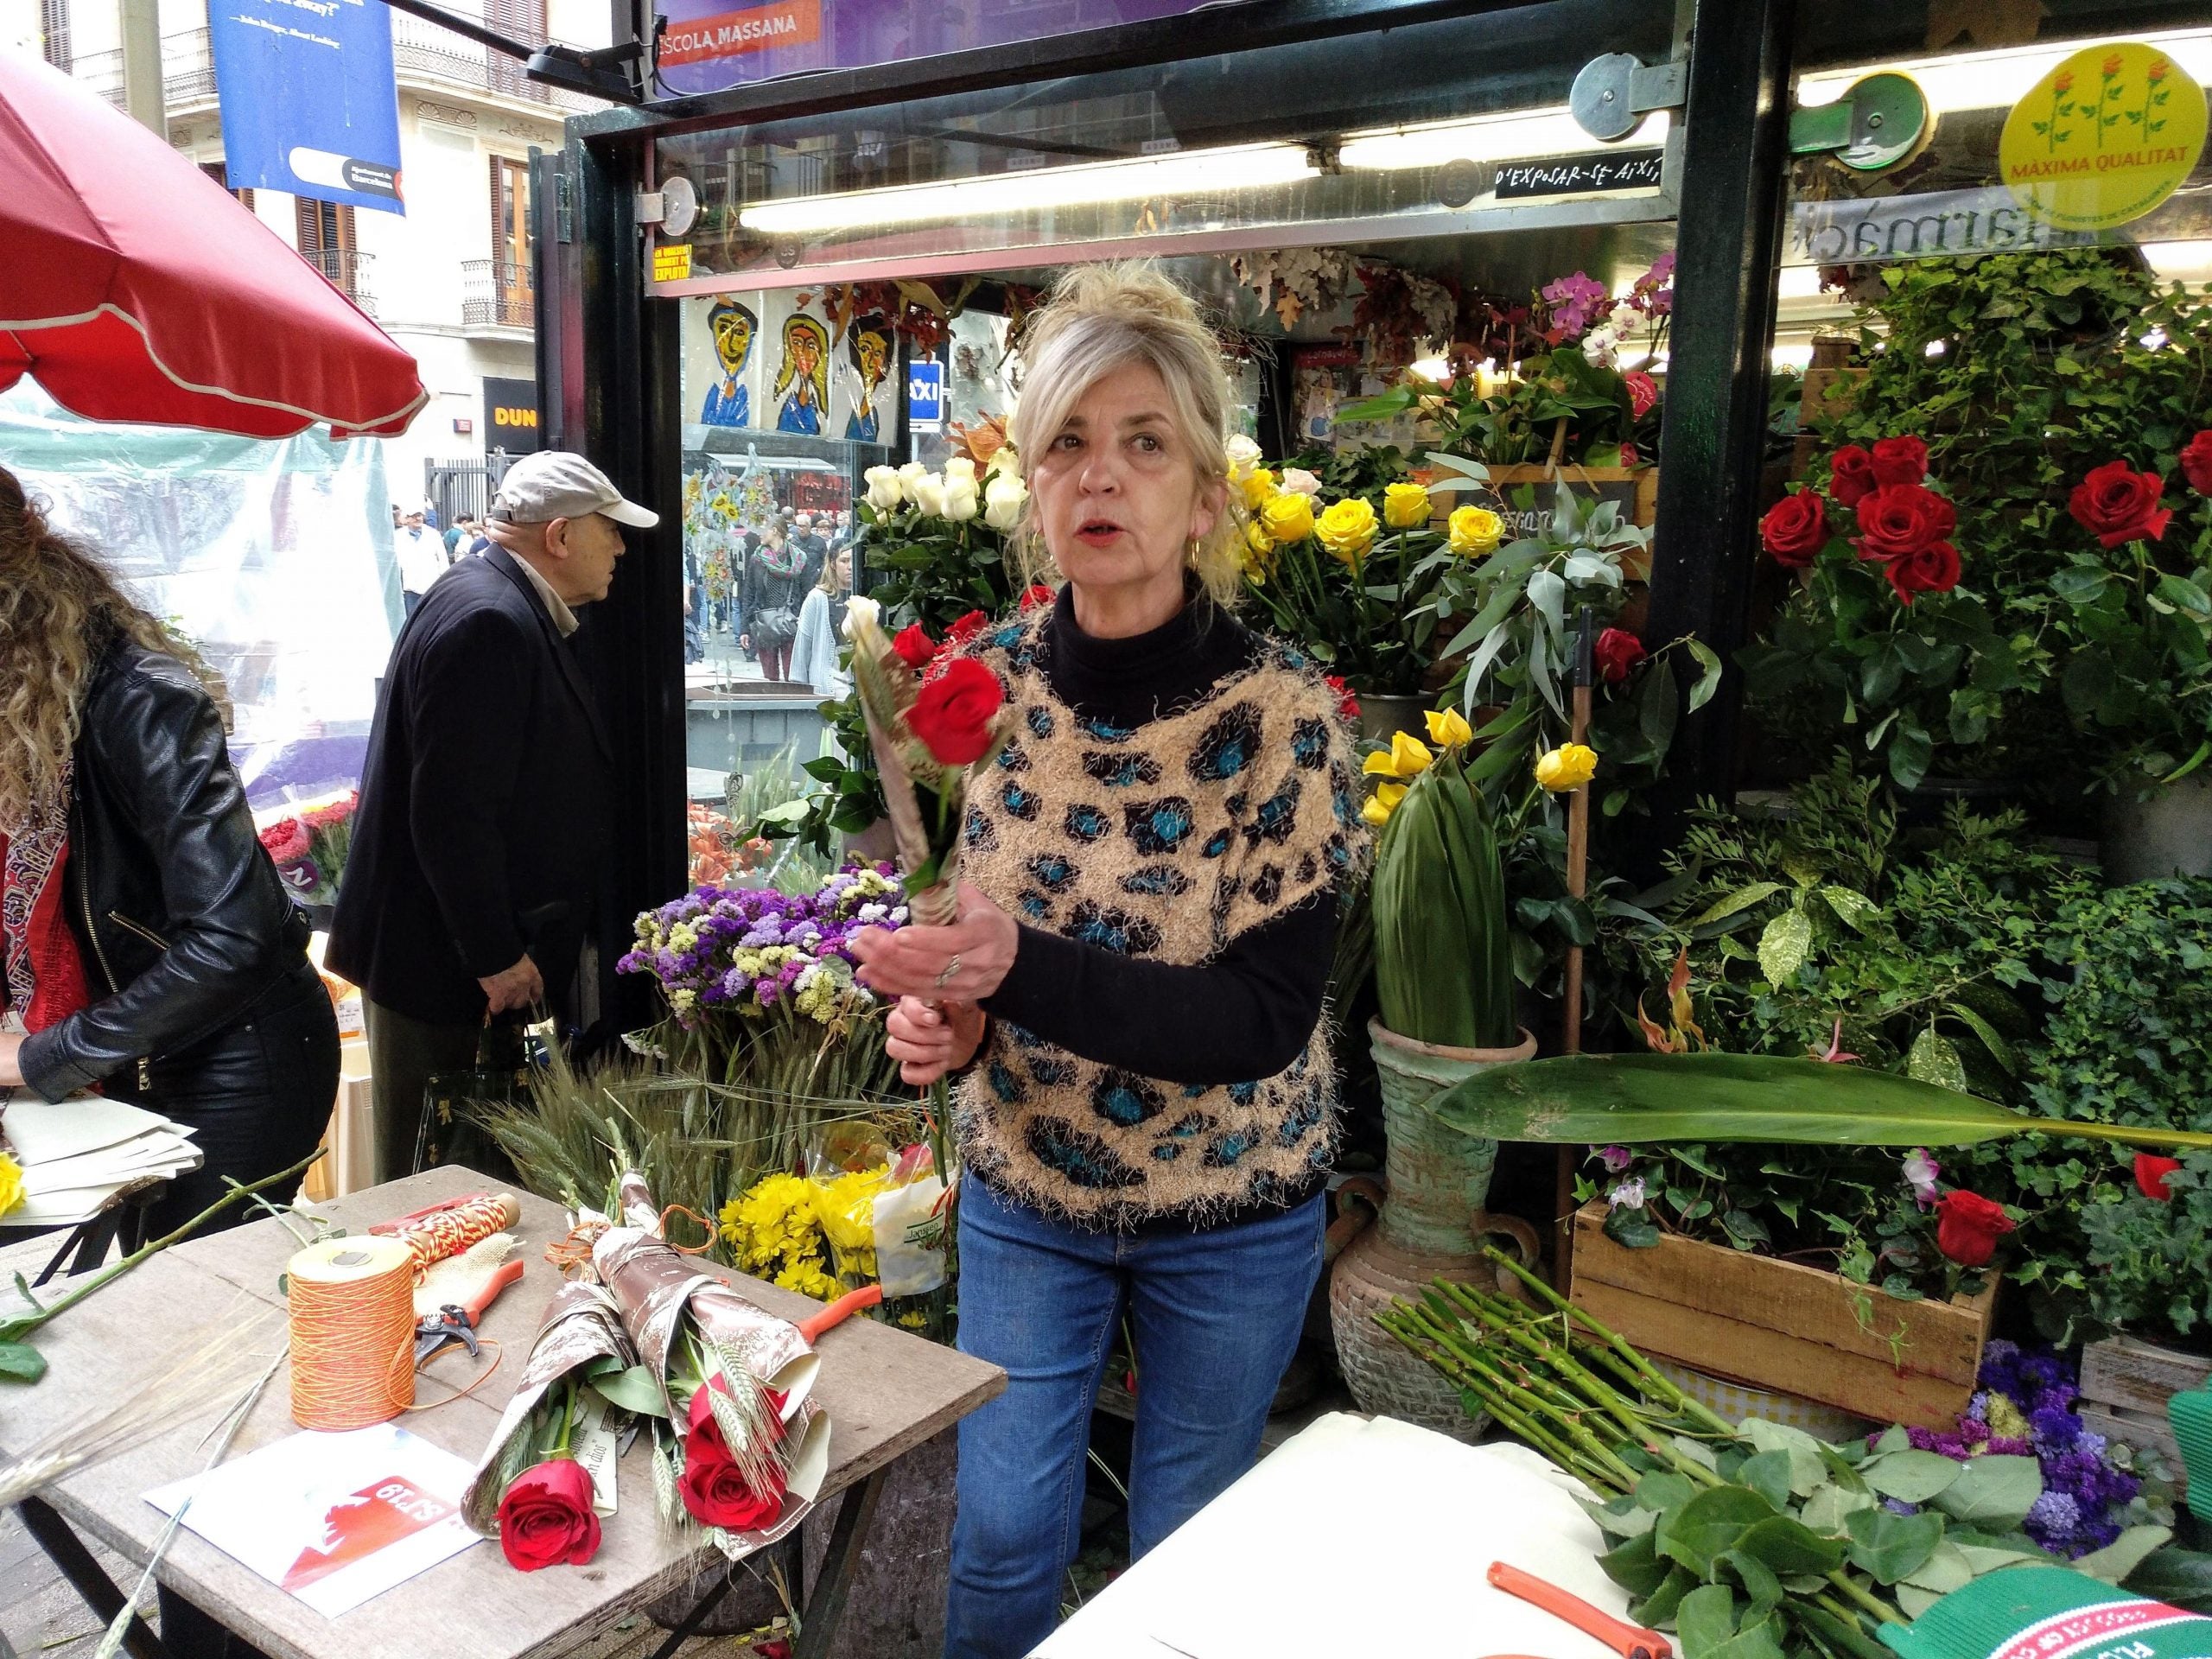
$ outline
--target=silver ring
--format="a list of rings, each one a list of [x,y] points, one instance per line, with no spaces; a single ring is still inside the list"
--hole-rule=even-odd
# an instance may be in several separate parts
[[[936,976],[933,982],[935,988],[941,990],[946,987],[960,970],[962,957],[956,952],[949,960],[944,968]]]

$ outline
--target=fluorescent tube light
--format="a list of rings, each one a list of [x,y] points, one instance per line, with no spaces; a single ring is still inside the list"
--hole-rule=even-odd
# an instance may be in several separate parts
[[[1670,125],[1667,111],[1652,111],[1630,137],[1612,145],[1592,138],[1564,106],[1348,135],[1342,143],[1339,159],[1345,168],[1365,170],[1398,170],[1444,165],[1452,162],[1491,162],[1567,155],[1598,154],[1624,148],[1645,148],[1663,143]]]
[[[2009,107],[2058,64],[2078,51],[2101,43],[2098,36],[2004,50],[1959,54],[1862,66],[1805,75],[1797,83],[1797,102],[1803,107],[1834,103],[1852,84],[1870,74],[1886,72],[1908,73],[1922,86],[1933,113]],[[2212,80],[2212,29],[2149,32],[2115,36],[2158,47],[2201,84]]]
[[[1139,200],[1158,195],[1210,194],[1291,184],[1313,176],[1315,170],[1302,145],[1267,143],[1172,154],[1160,156],[994,175],[938,183],[772,200],[747,206],[739,214],[743,227],[765,234],[815,234],[858,228],[960,219],[983,219],[1069,207]]]

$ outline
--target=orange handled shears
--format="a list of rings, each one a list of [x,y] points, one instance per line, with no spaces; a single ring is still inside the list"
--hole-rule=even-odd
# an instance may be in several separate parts
[[[1661,1633],[1618,1620],[1561,1588],[1503,1561],[1493,1561],[1487,1572],[1490,1585],[1547,1611],[1610,1647],[1627,1659],[1672,1659],[1673,1650],[1669,1639]]]

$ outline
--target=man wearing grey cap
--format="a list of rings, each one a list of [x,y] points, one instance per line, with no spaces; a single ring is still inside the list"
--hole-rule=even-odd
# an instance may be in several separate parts
[[[595,1016],[595,972],[587,948],[613,833],[613,753],[588,683],[570,645],[578,607],[607,596],[624,548],[620,526],[652,527],[658,515],[625,499],[603,473],[577,454],[550,450],[523,456],[508,469],[483,526],[492,545],[445,573],[401,630],[378,705],[327,963],[364,989],[380,1182],[410,1173],[429,1078],[474,1066],[488,1022],[512,1047],[511,1030],[549,1005],[565,1027]]]

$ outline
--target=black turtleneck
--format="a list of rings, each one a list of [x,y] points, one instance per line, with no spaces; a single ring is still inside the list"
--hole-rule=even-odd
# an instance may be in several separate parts
[[[1265,1079],[1282,1071],[1301,1053],[1321,1014],[1332,954],[1336,911],[1334,894],[1323,893],[1237,937],[1212,962],[1193,968],[1128,957],[1025,925],[1008,977],[983,1004],[988,1011],[1083,1058],[1165,1082],[1206,1085]],[[1256,635],[1194,593],[1170,622],[1139,636],[1105,639],[1084,633],[1074,620],[1071,590],[1064,587],[1038,639],[1038,660],[1056,697],[1077,713],[1136,728],[1198,700],[1220,679],[1252,664],[1261,646]]]

